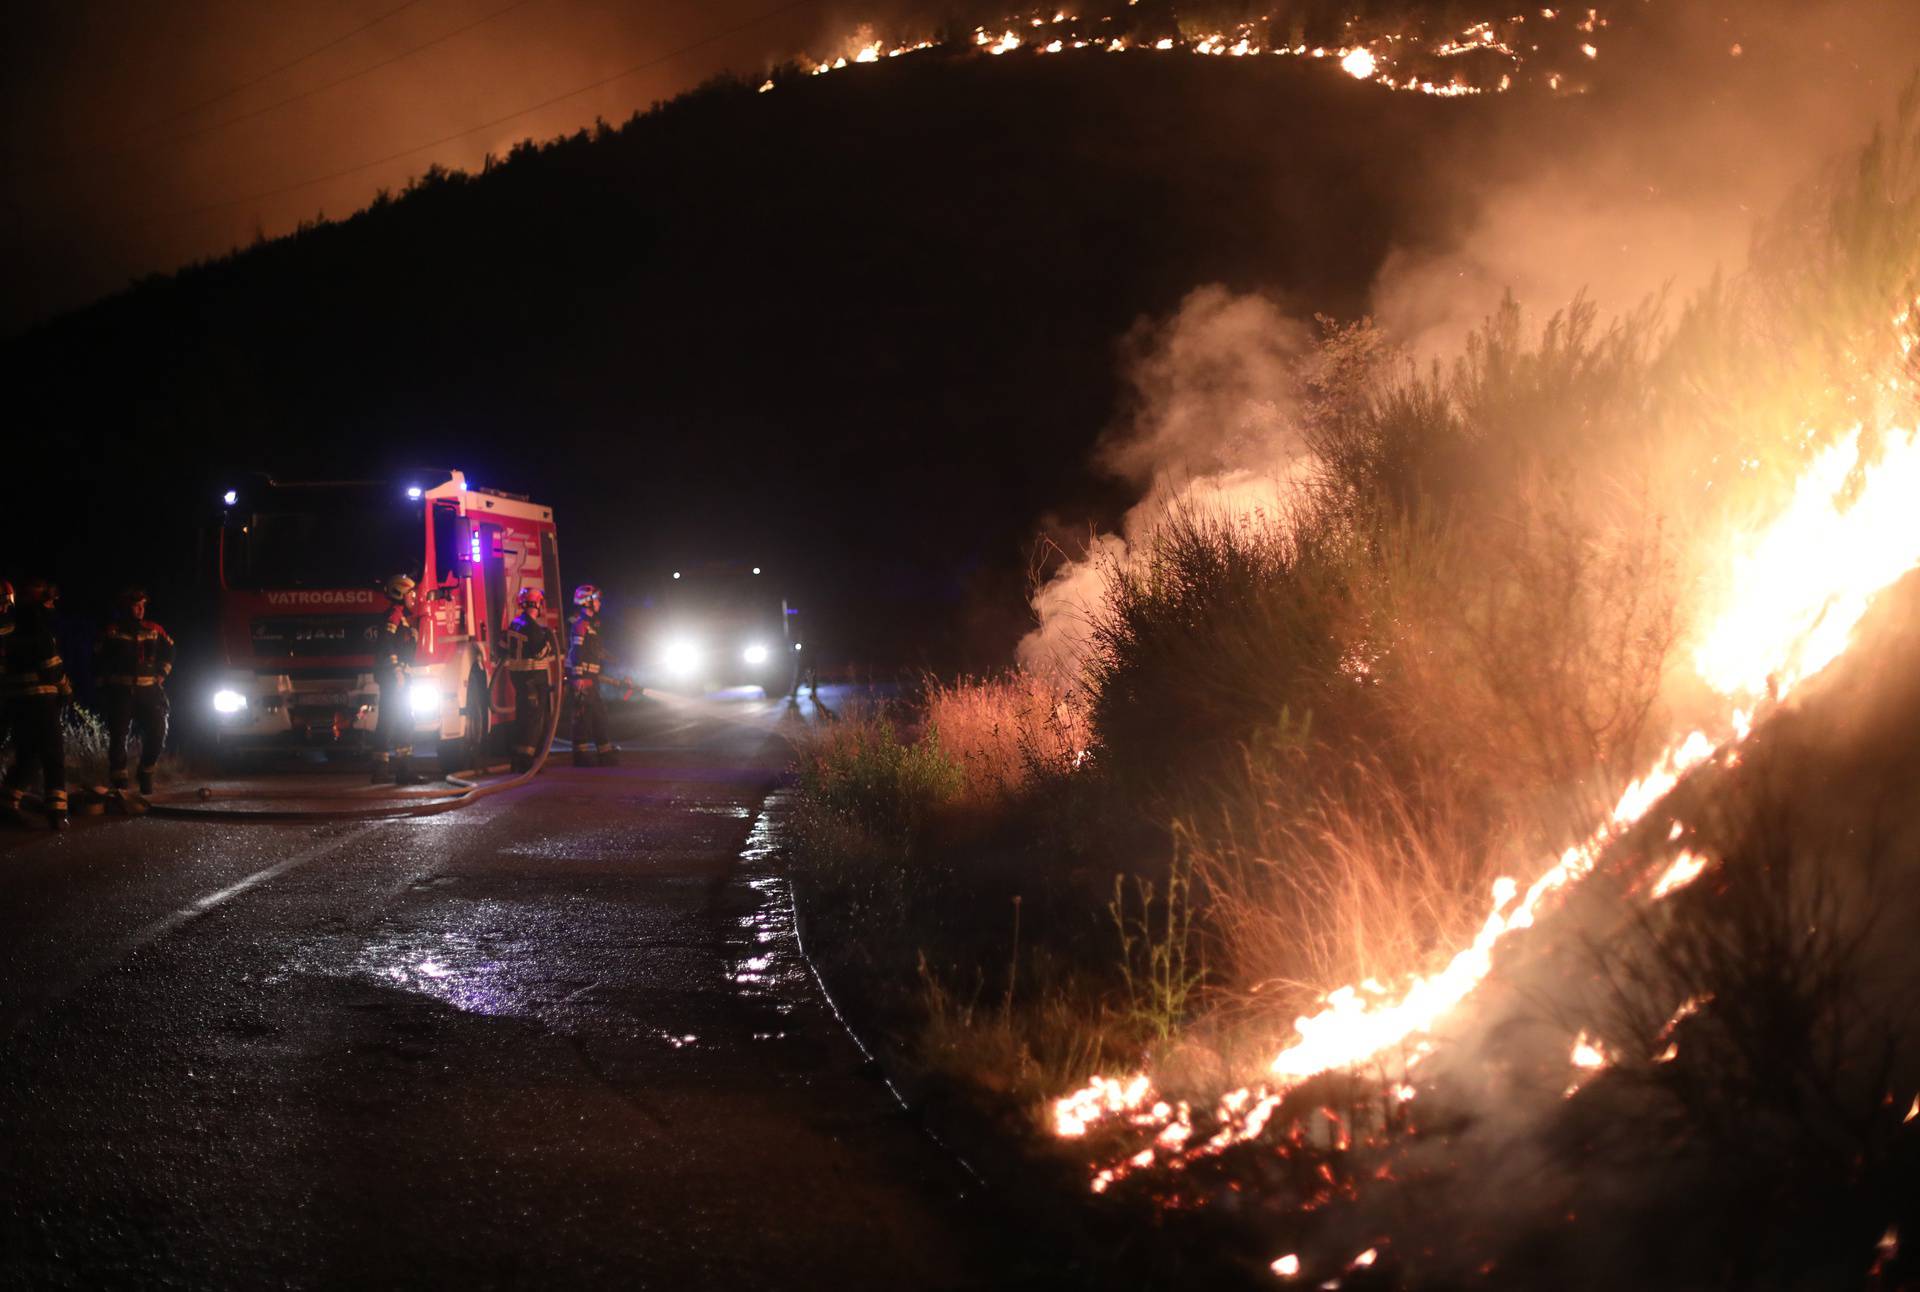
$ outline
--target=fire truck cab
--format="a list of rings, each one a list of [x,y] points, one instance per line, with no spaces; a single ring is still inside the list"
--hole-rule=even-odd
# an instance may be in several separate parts
[[[254,476],[225,491],[217,544],[220,673],[208,698],[219,752],[365,746],[377,727],[379,697],[373,674],[373,647],[389,606],[381,585],[396,572],[415,576],[418,649],[406,691],[417,746],[436,741],[444,770],[471,769],[487,761],[489,732],[512,715],[512,692],[492,656],[499,635],[513,616],[519,589],[530,585],[546,591],[548,625],[559,632],[562,601],[553,511],[520,495],[473,486],[459,470],[378,482],[284,482]],[[557,694],[560,664],[552,669]]]

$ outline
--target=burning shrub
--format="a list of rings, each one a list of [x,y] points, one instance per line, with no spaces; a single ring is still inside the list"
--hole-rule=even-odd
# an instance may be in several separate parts
[[[1484,916],[1485,894],[1507,856],[1488,842],[1492,831],[1482,805],[1460,800],[1456,780],[1445,773],[1413,774],[1370,760],[1354,761],[1333,781],[1314,782],[1303,749],[1284,759],[1249,759],[1244,775],[1253,806],[1239,829],[1200,837],[1183,830],[1210,898],[1211,929],[1222,950],[1217,957],[1229,1011],[1293,1017],[1330,981],[1392,976],[1431,959],[1436,947],[1453,944]]]

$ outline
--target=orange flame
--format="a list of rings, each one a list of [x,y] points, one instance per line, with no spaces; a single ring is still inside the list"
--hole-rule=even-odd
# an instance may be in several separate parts
[[[1547,899],[1590,873],[1608,844],[1640,819],[1689,772],[1717,754],[1730,759],[1752,726],[1749,703],[1765,693],[1780,699],[1843,653],[1875,596],[1920,563],[1920,436],[1910,427],[1886,432],[1875,461],[1864,459],[1861,428],[1855,427],[1812,458],[1774,520],[1735,539],[1725,606],[1695,652],[1695,665],[1705,682],[1732,702],[1717,740],[1699,729],[1671,744],[1648,772],[1627,786],[1604,822],[1582,841],[1568,848],[1523,892],[1510,876],[1495,881],[1492,910],[1474,939],[1434,974],[1413,977],[1395,992],[1371,980],[1327,992],[1317,1011],[1294,1020],[1295,1039],[1268,1066],[1281,1089],[1236,1090],[1222,1100],[1217,1116],[1222,1128],[1192,1151],[1213,1152],[1258,1135],[1287,1090],[1320,1073],[1364,1064],[1429,1033],[1464,1001],[1491,971],[1495,948],[1509,935],[1532,926]],[[1076,1137],[1107,1115],[1142,1108],[1154,1094],[1144,1073],[1124,1083],[1104,1077],[1055,1103],[1056,1131]],[[1664,897],[1700,876],[1707,860],[1684,850],[1654,886],[1653,897]],[[1612,1062],[1603,1049],[1581,1034],[1571,1059],[1587,1071]],[[1108,1169],[1100,1189],[1125,1173]],[[1691,1011],[1686,1005],[1668,1027]]]

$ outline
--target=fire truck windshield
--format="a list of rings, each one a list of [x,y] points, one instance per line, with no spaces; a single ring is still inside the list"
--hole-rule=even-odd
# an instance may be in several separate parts
[[[256,589],[368,587],[400,571],[419,577],[423,561],[425,534],[422,502],[391,495],[384,489],[330,486],[310,488],[279,488],[262,495],[242,514],[229,517],[224,546],[224,573],[227,586]]]

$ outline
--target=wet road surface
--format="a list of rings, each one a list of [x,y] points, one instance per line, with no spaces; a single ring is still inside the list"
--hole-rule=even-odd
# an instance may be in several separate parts
[[[621,768],[574,769],[558,756],[535,783],[440,817],[370,823],[234,824],[152,819],[91,823],[65,836],[7,835],[0,846],[0,1281],[13,1286],[509,1285],[728,1288],[992,1287],[1006,1283],[998,1231],[964,1196],[968,1180],[897,1108],[821,999],[793,940],[786,884],[755,833],[764,800],[789,756],[777,728],[805,717],[778,704],[740,700],[647,704],[627,734]]]

